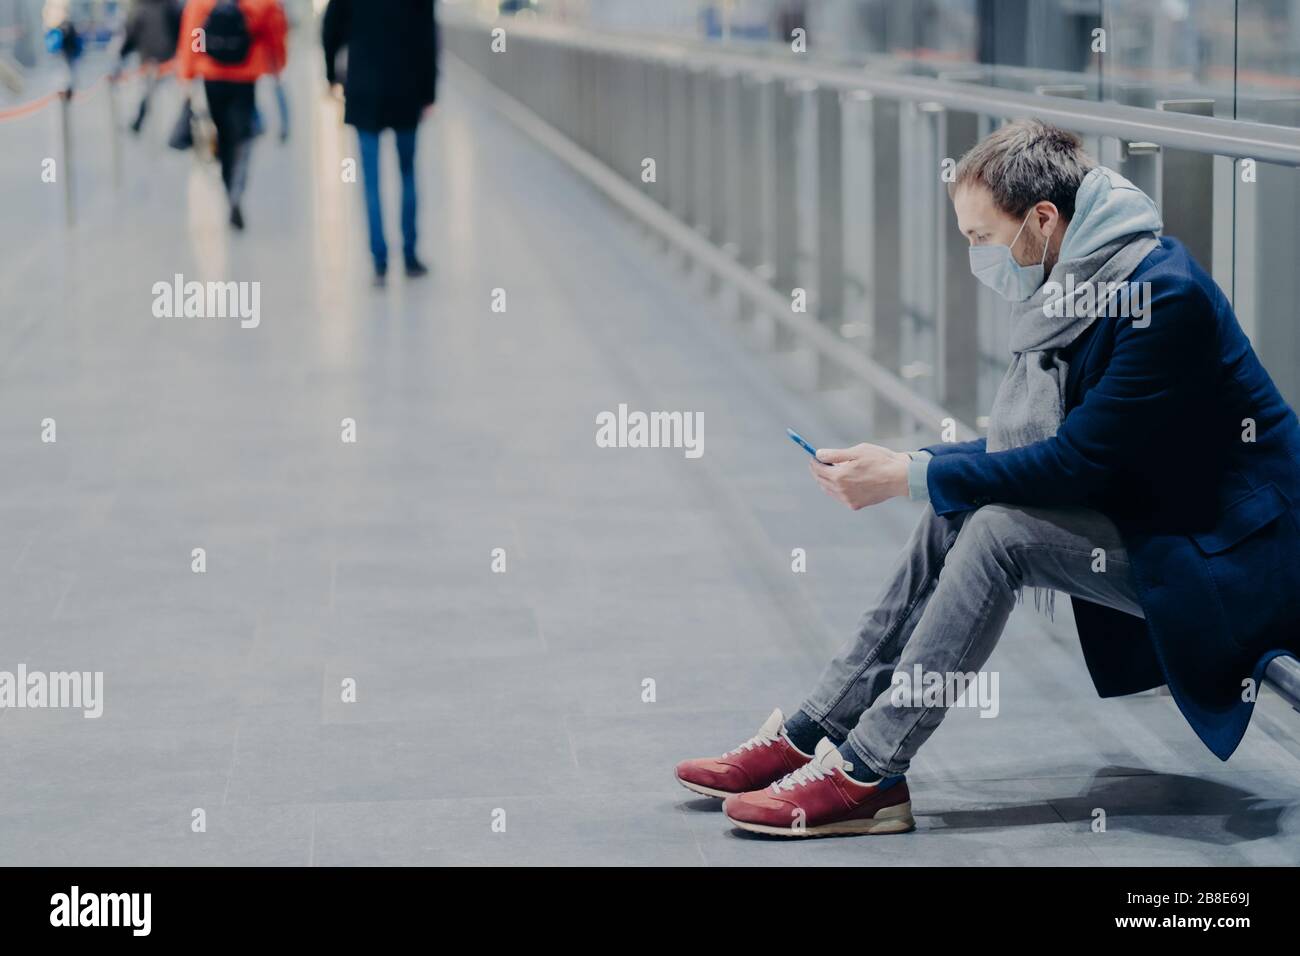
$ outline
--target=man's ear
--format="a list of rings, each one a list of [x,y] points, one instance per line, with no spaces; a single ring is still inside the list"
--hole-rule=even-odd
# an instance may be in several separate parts
[[[1034,212],[1039,224],[1040,229],[1050,236],[1057,229],[1057,223],[1063,221],[1059,211],[1055,205],[1049,201],[1044,200],[1036,204]]]

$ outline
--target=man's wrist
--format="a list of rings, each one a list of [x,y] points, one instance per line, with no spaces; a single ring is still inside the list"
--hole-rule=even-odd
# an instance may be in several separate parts
[[[934,455],[926,450],[919,450],[908,454],[909,460],[907,471],[907,495],[910,500],[924,502],[929,500],[928,484],[927,477],[928,463]]]
[[[895,473],[891,491],[894,497],[909,497],[909,467],[911,463],[911,456],[905,452],[893,452]]]

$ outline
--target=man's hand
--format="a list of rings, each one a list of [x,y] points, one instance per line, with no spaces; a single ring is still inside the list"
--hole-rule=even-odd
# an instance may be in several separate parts
[[[809,466],[814,476],[828,494],[855,510],[882,502],[890,498],[908,495],[908,455],[864,442],[849,449],[818,449],[817,460],[810,461]]]

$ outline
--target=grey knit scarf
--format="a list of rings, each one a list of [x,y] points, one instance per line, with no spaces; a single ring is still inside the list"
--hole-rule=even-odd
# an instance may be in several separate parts
[[[1043,285],[1029,299],[1012,305],[1010,344],[1013,359],[996,392],[990,414],[987,450],[991,452],[1023,446],[1054,436],[1063,421],[1068,362],[1059,355],[1116,302],[1114,297],[1095,293],[1109,283],[1123,283],[1158,243],[1153,232],[1139,232],[1115,240],[1080,258],[1058,262]],[[1035,589],[1035,607],[1054,613],[1052,593]],[[1081,292],[1090,282],[1094,291],[1091,310]],[[1072,290],[1075,308],[1064,307]]]
[[[1054,436],[1063,420],[1068,363],[1058,353],[1076,340],[1115,299],[1093,294],[1094,309],[1064,307],[1067,294],[1073,288],[1075,306],[1085,306],[1084,296],[1078,294],[1088,282],[1096,289],[1126,280],[1158,243],[1153,233],[1145,232],[1115,240],[1082,258],[1057,263],[1045,283],[1028,300],[1012,304],[1010,343],[1013,358],[996,392],[990,414],[987,450],[991,452],[1018,447]]]

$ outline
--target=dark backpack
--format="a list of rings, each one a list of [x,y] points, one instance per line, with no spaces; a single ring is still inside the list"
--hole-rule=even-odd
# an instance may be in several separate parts
[[[238,65],[249,58],[252,42],[246,19],[235,0],[220,0],[210,12],[204,24],[206,54],[219,62],[228,65]]]

